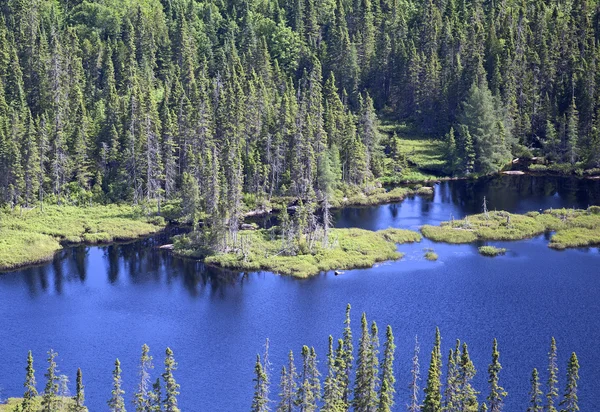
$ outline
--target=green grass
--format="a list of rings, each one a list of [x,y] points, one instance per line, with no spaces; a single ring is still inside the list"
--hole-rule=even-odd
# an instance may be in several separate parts
[[[9,398],[6,404],[0,404],[0,412],[13,412],[17,406],[20,406],[23,400],[22,398]],[[69,407],[74,404],[73,398],[63,398],[64,402],[63,407],[55,409],[56,412],[65,412],[69,411]],[[42,398],[43,397],[39,396],[34,399],[34,407],[37,411],[42,409],[41,401],[42,403]],[[87,407],[85,410],[87,411]]]
[[[455,243],[469,243],[479,240],[491,240],[502,241],[528,239],[549,231],[555,231],[549,246],[556,249],[591,246],[600,244],[600,207],[593,206],[585,210],[563,209],[546,210],[542,213],[530,212],[524,215],[512,214],[502,211],[497,211],[469,216],[464,219],[444,222],[439,226],[424,225],[421,229],[422,234],[427,238],[438,242]]]
[[[405,159],[408,167],[403,168],[402,172],[398,174],[392,171],[392,159],[386,159],[386,168],[388,171],[380,180],[386,183],[413,182],[425,182],[438,180],[445,175],[446,161],[444,157],[444,145],[443,141],[419,134],[412,128],[405,124],[389,123],[385,123],[380,126],[380,131],[383,135],[383,141],[387,142],[390,136],[395,132],[399,140],[400,156]]]
[[[507,249],[503,248],[499,248],[492,246],[483,246],[478,248],[479,253],[484,256],[492,257],[496,257],[496,256],[505,254]]]
[[[321,242],[316,242],[310,251],[305,239],[298,242],[298,254],[293,256],[286,256],[281,253],[283,245],[279,237],[272,239],[272,234],[269,230],[241,231],[238,236],[241,243],[247,244],[246,257],[240,249],[233,253],[216,254],[205,258],[206,263],[235,270],[250,271],[266,270],[281,274],[303,278],[318,274],[323,271],[352,269],[372,267],[377,262],[400,259],[402,255],[396,248],[397,243],[416,242],[422,240],[419,233],[398,229],[389,229],[376,232],[362,229],[332,229],[330,232],[328,246],[323,246]],[[200,257],[198,251],[192,248],[184,235],[175,242],[175,254],[193,257]]]
[[[40,208],[0,212],[0,270],[9,270],[28,264],[39,263],[51,259],[54,253],[61,248],[61,244],[76,243],[86,243],[90,244],[105,243],[121,240],[130,240],[159,231],[164,225],[164,220],[146,217],[138,208],[122,205],[112,205],[108,206],[79,207],[71,206],[45,206],[43,213]]]

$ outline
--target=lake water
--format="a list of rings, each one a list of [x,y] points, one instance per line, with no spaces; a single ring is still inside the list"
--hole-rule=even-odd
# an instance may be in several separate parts
[[[382,328],[391,323],[396,339],[397,410],[405,410],[414,338],[417,334],[421,343],[421,370],[426,374],[435,327],[440,326],[445,355],[457,338],[466,341],[478,372],[474,382],[482,400],[487,396],[487,372],[493,337],[498,338],[503,368],[500,379],[508,394],[505,411],[526,410],[531,370],[537,366],[542,383],[546,380],[547,352],[551,336],[557,337],[561,394],[565,381],[565,366],[571,351],[577,352],[580,362],[580,406],[583,411],[595,410],[600,382],[600,254],[597,247],[560,252],[548,249],[546,236],[519,242],[491,242],[509,249],[507,255],[492,259],[479,256],[476,245],[447,245],[428,242],[399,246],[406,258],[398,262],[385,263],[371,269],[348,271],[341,277],[328,272],[304,281],[267,273],[242,274],[206,268],[201,263],[178,259],[155,247],[168,241],[166,234],[138,242],[104,247],[80,247],[62,250],[51,264],[0,275],[0,347],[4,356],[0,368],[0,383],[6,396],[21,396],[27,350],[33,350],[39,390],[43,390],[46,352],[51,348],[59,352],[59,369],[74,381],[77,366],[83,371],[87,403],[91,411],[105,411],[111,388],[111,374],[115,358],[121,358],[126,399],[130,403],[137,379],[137,366],[141,344],[148,343],[156,360],[155,378],[162,370],[164,348],[171,346],[180,365],[175,376],[181,385],[180,406],[183,411],[242,411],[250,409],[255,354],[263,351],[265,338],[270,338],[270,357],[274,366],[272,394],[278,393],[279,370],[290,348],[298,354],[302,344],[314,345],[321,360],[321,370],[324,374],[328,334],[341,335],[346,303],[352,303],[354,335],[358,338],[362,310]],[[459,181],[437,184],[434,198],[410,198],[401,203],[365,208],[348,208],[336,213],[336,226],[375,229],[394,227],[416,229],[420,226],[479,212],[485,195],[489,208],[514,212],[564,207],[584,207],[600,203],[600,181],[522,176],[502,176],[474,182]],[[422,249],[431,247],[440,255],[437,262],[424,261]]]

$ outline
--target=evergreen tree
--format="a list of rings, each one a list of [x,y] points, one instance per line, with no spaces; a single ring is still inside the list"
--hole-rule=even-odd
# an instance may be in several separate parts
[[[268,380],[267,375],[265,371],[261,362],[260,355],[257,355],[257,358],[255,366],[255,377],[252,379],[255,383],[253,400],[252,401],[251,411],[256,412],[262,412],[269,411],[268,402]]]
[[[579,411],[577,391],[577,386],[579,378],[579,363],[576,355],[573,351],[569,360],[567,367],[567,382],[563,398],[560,404],[561,408],[561,411],[568,412],[574,412]]]
[[[361,322],[361,335],[359,343],[353,405],[355,411],[370,411],[376,408],[378,403],[377,394],[378,378],[378,347],[377,328],[374,321],[369,332],[366,316],[363,312]]]
[[[55,360],[58,354],[52,350],[49,350],[47,359],[48,365],[47,372],[45,373],[46,383],[42,399],[42,412],[52,412],[56,410],[58,405],[59,381],[60,379],[58,375],[57,365]]]
[[[165,369],[162,375],[165,391],[165,397],[163,403],[165,412],[179,412],[179,409],[177,405],[177,397],[179,394],[179,386],[174,379],[173,372],[177,370],[177,364],[174,359],[173,352],[170,348],[167,348],[165,355]]]
[[[279,393],[280,401],[277,408],[277,412],[292,412],[294,409],[296,399],[295,398],[297,387],[297,381],[298,377],[294,361],[293,352],[290,350],[288,357],[288,364],[287,368],[284,366],[281,373],[280,394]]]
[[[503,405],[503,400],[507,394],[501,386],[499,386],[499,373],[502,368],[499,361],[499,353],[497,347],[497,340],[494,338],[492,353],[492,361],[488,368],[488,373],[489,377],[488,382],[490,385],[490,392],[487,398],[489,402],[491,412],[501,412]]]
[[[72,412],[86,412],[87,408],[84,406],[85,398],[84,388],[81,369],[79,367],[77,371],[76,384],[76,393],[73,400]]]
[[[313,412],[317,410],[317,406],[321,396],[320,379],[319,381],[320,374],[317,368],[317,363],[316,354],[313,348],[308,348],[307,346],[303,346],[302,352],[303,362],[302,372],[300,376],[300,384],[298,388],[296,403],[300,412]]]
[[[534,368],[532,373],[531,382],[531,386],[529,406],[528,407],[527,412],[543,412],[542,401],[542,396],[543,394],[540,387],[539,378],[537,369]]]
[[[113,372],[113,384],[112,388],[111,397],[107,403],[111,412],[126,412],[125,403],[123,396],[125,392],[122,388],[121,369],[121,364],[118,358],[115,362],[115,368]]]
[[[555,412],[556,410],[555,404],[557,403],[558,393],[558,374],[557,355],[556,342],[554,338],[552,338],[550,348],[548,355],[549,362],[548,367],[548,376],[546,397],[546,401],[544,409],[549,412]]]
[[[137,391],[134,395],[134,399],[133,403],[136,409],[136,412],[142,412],[148,410],[150,407],[150,393],[151,389],[150,372],[153,368],[152,358],[149,354],[149,348],[145,343],[142,347],[142,352],[140,361],[138,374],[139,380]]]
[[[441,364],[441,339],[439,331],[439,328],[436,328],[436,338],[434,347],[432,351],[431,356],[427,379],[427,383],[424,389],[425,397],[422,407],[423,412],[442,412],[441,372],[442,365]],[[452,359],[452,352],[449,358]]]
[[[391,411],[394,405],[395,385],[395,378],[393,365],[394,363],[394,355],[396,347],[394,342],[394,338],[392,328],[388,324],[386,331],[386,341],[384,345],[384,354],[380,380],[381,384],[379,391],[379,403],[377,408],[377,412],[387,412]],[[416,353],[418,347],[416,345],[415,351]],[[417,366],[417,375],[418,373],[418,364]]]
[[[32,352],[29,350],[28,355],[26,371],[26,377],[24,385],[25,391],[23,396],[23,400],[21,404],[21,412],[35,412],[35,397],[37,397],[38,393],[36,388],[35,371],[33,367],[33,359]]]
[[[417,337],[415,337],[415,347],[414,351],[413,360],[411,372],[412,379],[409,387],[411,395],[411,400],[408,409],[411,412],[417,412],[421,410],[421,406],[419,403],[419,388],[418,381],[420,380],[419,359],[418,357],[420,348]]]

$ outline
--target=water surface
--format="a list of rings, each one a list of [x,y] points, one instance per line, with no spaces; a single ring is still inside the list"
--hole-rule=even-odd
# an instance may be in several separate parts
[[[600,379],[600,354],[597,348],[600,326],[600,252],[595,248],[558,252],[548,248],[546,236],[523,242],[492,242],[509,249],[508,255],[492,259],[477,255],[477,245],[453,246],[428,242],[399,247],[406,255],[402,261],[381,264],[372,269],[348,271],[341,277],[328,272],[304,281],[265,273],[244,274],[211,269],[197,262],[173,258],[155,247],[169,240],[163,235],[136,243],[103,247],[79,247],[61,251],[51,264],[0,275],[0,346],[4,353],[0,382],[9,396],[21,395],[27,349],[34,351],[39,389],[43,388],[46,351],[51,348],[59,352],[59,368],[74,381],[76,368],[82,367],[90,411],[103,411],[110,395],[111,373],[116,356],[121,359],[126,396],[131,401],[137,378],[137,365],[141,344],[148,343],[156,359],[158,376],[166,346],[171,346],[180,365],[175,376],[181,385],[180,406],[183,411],[247,411],[252,397],[252,372],[256,353],[262,351],[265,338],[270,338],[274,382],[290,347],[299,353],[302,344],[315,345],[324,371],[328,334],[341,335],[346,302],[353,305],[353,329],[358,336],[360,312],[364,311],[381,326],[392,324],[397,342],[397,410],[403,410],[407,401],[413,341],[417,334],[421,343],[421,370],[426,372],[435,325],[441,329],[445,354],[458,338],[467,342],[478,372],[475,383],[483,398],[487,395],[486,373],[493,338],[498,337],[502,363],[501,382],[509,393],[505,410],[525,410],[531,369],[536,366],[546,381],[546,355],[551,335],[556,337],[559,349],[560,383],[562,393],[566,363],[571,351],[576,351],[581,363],[580,408],[593,411]],[[396,204],[337,211],[336,226],[375,229],[398,227],[416,229],[421,225],[479,212],[485,195],[489,208],[516,212],[563,207],[583,207],[600,203],[600,182],[573,179],[507,176],[474,182],[446,182],[437,186],[433,199],[415,197]],[[440,258],[436,263],[423,260],[423,248],[434,248]]]

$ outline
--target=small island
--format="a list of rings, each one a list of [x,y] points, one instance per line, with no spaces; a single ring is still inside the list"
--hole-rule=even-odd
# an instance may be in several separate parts
[[[424,225],[421,230],[423,236],[433,241],[456,244],[472,243],[478,240],[510,241],[515,240],[529,239],[547,232],[555,232],[550,240],[549,247],[559,250],[570,248],[591,246],[600,244],[600,207],[592,206],[585,210],[577,209],[551,209],[541,212],[530,212],[523,215],[510,213],[503,211],[492,211],[465,217],[465,219],[442,222],[440,226]]]
[[[398,260],[404,255],[396,250],[398,244],[417,242],[421,241],[421,235],[414,231],[398,229],[388,229],[375,232],[361,229],[330,229],[327,234],[322,227],[313,232],[301,233],[291,233],[288,228],[277,227],[272,229],[244,230],[237,233],[237,241],[225,250],[219,251],[208,247],[202,234],[197,232],[176,238],[174,254],[181,256],[204,258],[206,263],[225,268],[247,271],[267,270],[273,272],[302,278],[317,274],[323,271],[351,269],[372,267],[376,263],[391,260]]]
[[[504,248],[500,248],[493,246],[482,246],[478,248],[479,253],[484,256],[491,257],[495,257],[500,255],[504,255],[506,253],[506,249]]]

